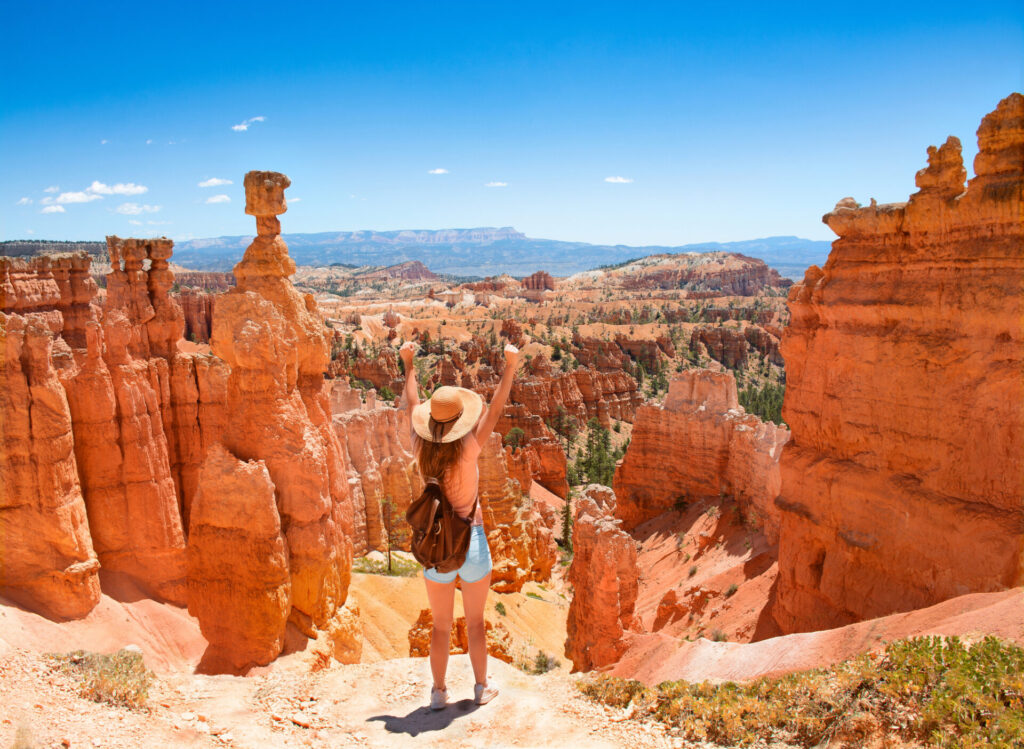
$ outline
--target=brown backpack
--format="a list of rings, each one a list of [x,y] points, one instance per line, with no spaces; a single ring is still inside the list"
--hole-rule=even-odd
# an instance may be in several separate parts
[[[411,551],[418,562],[426,569],[433,568],[442,573],[455,571],[463,565],[468,551],[472,523],[476,513],[477,499],[467,520],[458,516],[436,479],[428,479],[421,496],[407,508],[406,519],[412,529]]]

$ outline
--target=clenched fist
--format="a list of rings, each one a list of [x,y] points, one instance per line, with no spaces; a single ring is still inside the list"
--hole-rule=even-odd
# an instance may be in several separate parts
[[[507,344],[504,348],[504,353],[506,368],[510,368],[514,371],[518,365],[520,360],[520,352],[513,344]]]
[[[412,364],[416,348],[416,344],[411,341],[406,341],[401,347],[399,351],[399,355],[405,366],[407,371],[408,371]]]

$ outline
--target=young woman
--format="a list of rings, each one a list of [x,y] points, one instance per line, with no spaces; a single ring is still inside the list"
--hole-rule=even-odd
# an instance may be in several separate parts
[[[477,501],[479,474],[477,463],[482,443],[494,429],[508,397],[519,361],[519,351],[512,345],[504,347],[505,365],[500,383],[487,408],[479,395],[465,388],[444,386],[437,389],[426,402],[419,401],[413,363],[415,344],[407,341],[399,351],[406,370],[405,401],[411,412],[414,447],[422,477],[438,479],[442,490],[458,514],[467,520],[475,508],[469,548],[464,564],[456,572],[440,573],[433,569],[424,570],[425,584],[433,618],[430,659],[433,681],[431,708],[439,711],[449,703],[445,680],[449,654],[456,576],[460,579],[468,633],[469,654],[476,682],[474,692],[475,704],[484,705],[497,695],[497,690],[488,685],[484,612],[489,589],[492,565],[483,524],[483,513]]]

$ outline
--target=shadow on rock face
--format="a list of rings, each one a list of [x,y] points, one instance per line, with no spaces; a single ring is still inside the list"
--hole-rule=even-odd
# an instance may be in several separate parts
[[[434,711],[427,706],[421,707],[416,709],[405,716],[379,715],[368,718],[368,722],[377,721],[383,722],[385,730],[391,733],[404,733],[414,737],[422,733],[444,730],[455,720],[469,715],[480,707],[472,699],[464,699],[457,702],[450,703],[444,710]]]

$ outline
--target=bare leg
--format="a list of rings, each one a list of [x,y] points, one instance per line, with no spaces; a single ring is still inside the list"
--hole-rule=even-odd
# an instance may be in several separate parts
[[[435,688],[442,690],[446,688],[445,677],[449,658],[450,636],[453,619],[453,611],[455,583],[438,583],[424,578],[429,603],[432,611],[433,625],[429,658]]]
[[[483,685],[487,685],[487,648],[484,618],[484,612],[490,584],[491,575],[489,571],[485,578],[472,583],[462,583],[462,591],[464,608],[466,616],[469,654],[476,682]]]

